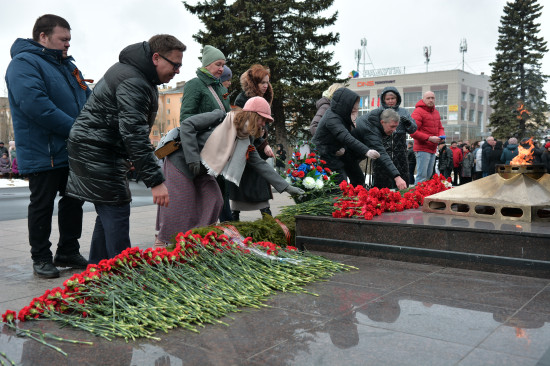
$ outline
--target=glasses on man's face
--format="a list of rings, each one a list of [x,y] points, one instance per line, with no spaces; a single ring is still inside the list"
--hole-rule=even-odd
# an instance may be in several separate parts
[[[173,71],[176,72],[181,68],[182,64],[180,63],[176,63],[172,61],[160,54],[158,55],[166,61],[170,63],[173,67]]]

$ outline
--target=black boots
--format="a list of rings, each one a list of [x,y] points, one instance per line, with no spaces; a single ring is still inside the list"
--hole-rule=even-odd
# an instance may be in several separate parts
[[[233,211],[231,212],[232,216],[232,221],[238,221],[236,222],[240,221],[240,211]]]
[[[260,211],[262,215],[262,217],[267,214],[267,215],[272,216],[273,216],[271,211],[270,208],[271,207],[265,207],[267,208],[260,209]]]

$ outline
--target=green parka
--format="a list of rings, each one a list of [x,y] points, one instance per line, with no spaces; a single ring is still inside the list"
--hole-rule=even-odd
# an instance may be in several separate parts
[[[211,86],[218,96],[225,109],[225,113],[230,112],[230,104],[227,94],[228,90],[221,84],[221,81],[206,73],[199,68],[196,73],[197,77],[190,80],[184,86],[183,95],[180,113],[180,124],[186,119],[194,115],[213,111],[220,108],[219,104],[207,86]]]

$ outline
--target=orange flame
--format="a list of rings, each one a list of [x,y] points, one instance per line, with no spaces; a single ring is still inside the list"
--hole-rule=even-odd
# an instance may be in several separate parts
[[[533,157],[534,145],[531,137],[529,140],[522,144],[518,145],[518,155],[515,157],[510,161],[510,165],[528,165],[532,164]],[[530,147],[526,148],[521,145],[527,145]]]

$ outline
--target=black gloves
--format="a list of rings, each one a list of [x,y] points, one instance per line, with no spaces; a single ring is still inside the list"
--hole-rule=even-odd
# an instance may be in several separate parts
[[[189,170],[193,177],[197,177],[200,173],[201,163],[199,162],[191,162],[193,163],[188,163]]]

